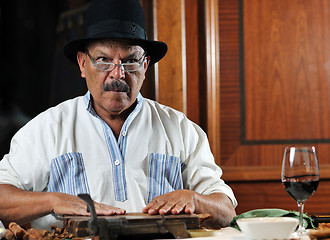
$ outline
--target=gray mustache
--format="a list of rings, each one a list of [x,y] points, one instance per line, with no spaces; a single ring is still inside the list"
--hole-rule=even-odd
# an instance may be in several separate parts
[[[102,85],[102,89],[105,91],[109,91],[122,92],[129,93],[130,91],[130,87],[126,84],[127,83],[122,81],[116,80],[113,81],[109,83],[105,83]]]

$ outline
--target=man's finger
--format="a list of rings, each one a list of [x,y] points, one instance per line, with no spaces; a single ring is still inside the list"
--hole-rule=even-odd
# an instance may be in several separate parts
[[[185,208],[185,204],[183,202],[179,202],[172,208],[171,213],[174,214],[179,214],[183,212]]]

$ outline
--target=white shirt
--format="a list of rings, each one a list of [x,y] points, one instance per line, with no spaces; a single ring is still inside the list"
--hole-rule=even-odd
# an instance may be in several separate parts
[[[141,212],[142,208],[156,196],[178,189],[189,189],[202,194],[210,194],[216,192],[221,192],[227,194],[235,207],[237,203],[231,188],[221,180],[222,171],[215,163],[209,145],[206,134],[182,113],[151,100],[145,99],[139,94],[137,106],[127,119],[122,127],[119,139],[115,138],[110,127],[91,108],[90,92],[84,96],[66,101],[40,114],[18,131],[12,140],[9,154],[5,155],[0,164],[0,183],[7,183],[28,191],[56,191],[76,195],[80,193],[89,193],[94,201],[125,209],[129,212]],[[54,217],[49,215],[33,222],[32,227],[47,229],[54,221]]]

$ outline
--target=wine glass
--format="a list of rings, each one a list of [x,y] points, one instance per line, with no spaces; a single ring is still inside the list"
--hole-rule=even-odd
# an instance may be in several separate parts
[[[297,230],[292,237],[297,238],[306,235],[306,231],[303,225],[303,216],[304,204],[307,199],[315,192],[318,186],[319,182],[319,169],[317,157],[316,152],[314,146],[303,146],[301,147],[286,147],[284,152],[282,168],[281,178],[283,186],[288,194],[297,201],[298,206],[299,210],[299,226]]]

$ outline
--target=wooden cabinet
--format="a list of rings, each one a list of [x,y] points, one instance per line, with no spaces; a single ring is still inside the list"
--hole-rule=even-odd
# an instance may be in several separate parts
[[[280,180],[282,159],[285,146],[299,144],[316,145],[320,166],[321,182],[317,191],[306,203],[306,211],[310,213],[330,213],[330,205],[326,198],[330,193],[328,180],[330,176],[329,139],[330,81],[330,43],[330,33],[329,29],[330,17],[330,2],[322,0],[312,1],[284,0],[275,1],[269,0],[243,0],[237,1],[219,0],[220,69],[220,145],[221,152],[217,159],[224,170],[224,178],[233,188],[240,203],[237,212],[242,212],[255,208],[276,207],[296,210],[295,202],[282,189]]]
[[[329,156],[330,142],[330,56],[330,1],[324,0],[261,0],[153,0],[148,12],[152,15],[153,38],[167,42],[169,46],[168,55],[154,68],[155,72],[150,82],[155,83],[155,99],[184,112],[207,132],[216,161],[224,170],[223,178],[232,187],[239,202],[238,213],[257,208],[279,208],[297,210],[295,202],[282,188],[280,180],[282,159],[285,146],[297,144],[315,144],[319,160],[321,180],[318,190],[306,203],[306,213],[330,213],[330,204],[326,199],[330,192],[330,160]]]

